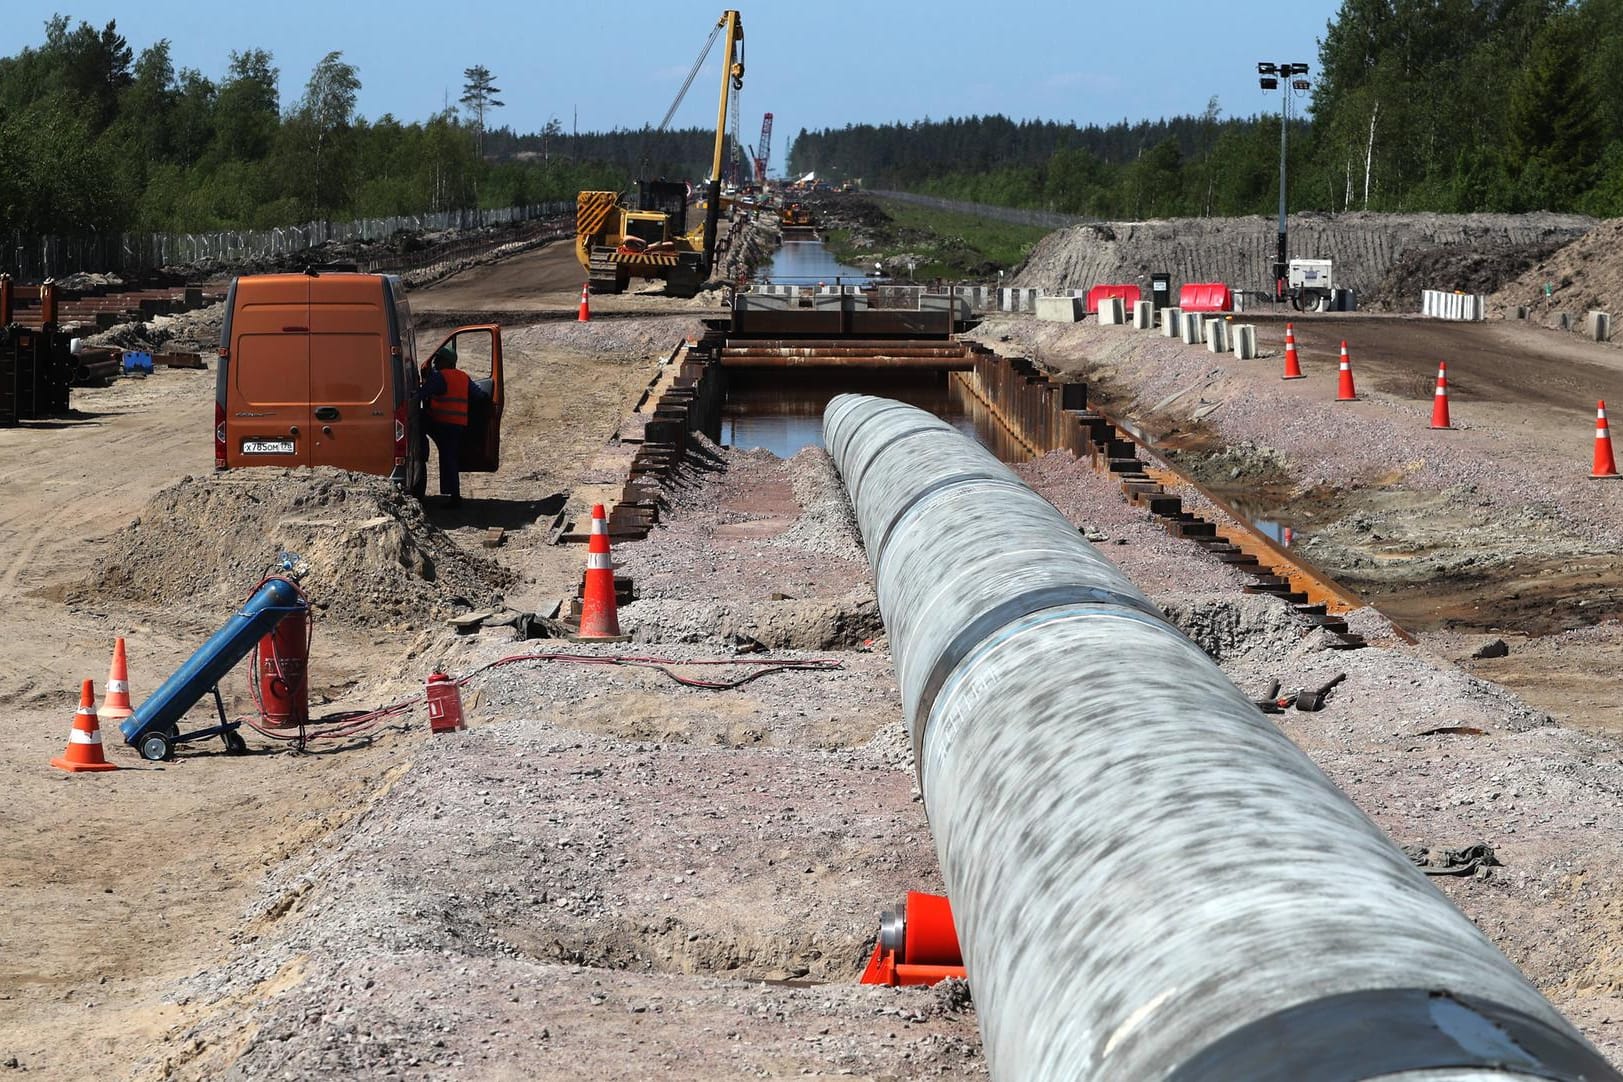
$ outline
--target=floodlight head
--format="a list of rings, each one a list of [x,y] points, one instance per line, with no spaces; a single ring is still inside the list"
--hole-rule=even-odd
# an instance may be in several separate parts
[[[1258,75],[1274,74],[1278,72],[1278,65],[1268,62],[1258,62],[1257,67]]]
[[[1277,78],[1270,76],[1265,76],[1259,79],[1260,87],[1264,90],[1275,90],[1278,86],[1278,82]]]
[[[1292,87],[1298,91],[1305,91],[1310,88],[1310,84],[1308,80],[1302,79],[1297,79],[1292,82]]]
[[[1288,66],[1290,75],[1306,74],[1309,69],[1307,64],[1303,63],[1293,63]]]

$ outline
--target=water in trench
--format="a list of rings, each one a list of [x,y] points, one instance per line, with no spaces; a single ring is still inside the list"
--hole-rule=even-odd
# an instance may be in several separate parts
[[[806,367],[802,368],[729,368],[721,422],[721,443],[741,449],[763,449],[785,459],[806,448],[822,446],[822,415],[830,399],[848,391],[895,399],[928,410],[986,447],[1005,462],[1018,462],[1030,457],[976,399],[965,393],[949,372],[942,370],[886,370]]]
[[[872,270],[843,264],[837,261],[820,240],[789,240],[783,242],[770,259],[757,270],[755,277],[764,284],[803,285],[815,285],[821,282],[830,285],[867,285],[872,274]]]

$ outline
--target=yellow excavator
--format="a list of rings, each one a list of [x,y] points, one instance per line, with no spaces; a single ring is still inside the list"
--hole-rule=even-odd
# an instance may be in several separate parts
[[[635,207],[625,205],[617,191],[581,191],[577,197],[577,258],[587,271],[589,285],[594,293],[621,293],[633,278],[664,280],[669,294],[690,297],[700,290],[712,271],[722,199],[721,186],[729,97],[744,84],[743,35],[739,11],[727,9],[721,17],[660,128],[667,126],[719,34],[725,31],[725,51],[712,166],[706,186],[703,221],[691,229],[687,226],[689,186],[681,182],[639,180]]]

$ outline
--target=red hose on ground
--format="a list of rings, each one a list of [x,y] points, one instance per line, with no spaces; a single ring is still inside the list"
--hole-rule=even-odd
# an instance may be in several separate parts
[[[757,658],[676,659],[635,655],[598,655],[555,652],[540,652],[510,655],[485,664],[455,679],[456,686],[463,687],[484,672],[507,665],[530,661],[650,668],[660,672],[680,685],[703,690],[731,690],[776,672],[796,670],[813,671],[832,671],[842,667],[840,660],[827,658],[792,660]],[[250,677],[250,685],[260,717],[241,719],[260,734],[275,740],[294,743],[301,750],[312,740],[337,740],[359,735],[409,711],[426,698],[421,693],[366,712],[344,712],[309,721],[294,734],[268,730],[263,723],[267,721],[259,696],[257,663]],[[671,670],[670,666],[723,666],[751,666],[755,671],[732,681],[707,681],[685,677]],[[279,672],[280,661],[273,656]]]

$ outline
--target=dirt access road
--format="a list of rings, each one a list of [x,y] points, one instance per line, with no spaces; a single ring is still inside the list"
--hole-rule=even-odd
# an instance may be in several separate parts
[[[69,776],[46,765],[63,750],[82,678],[93,678],[101,692],[114,635],[128,636],[134,699],[151,692],[229,613],[196,605],[144,610],[95,600],[68,601],[114,533],[141,514],[151,496],[185,477],[212,474],[213,371],[162,370],[151,379],[74,392],[75,417],[0,431],[0,602],[0,694],[10,735],[0,754],[9,783],[7,824],[0,848],[0,1060],[55,1078],[120,1077],[196,1013],[162,994],[175,978],[209,967],[237,940],[260,933],[242,919],[246,899],[270,869],[298,856],[364,809],[406,769],[422,727],[316,754],[258,754],[243,760],[216,754],[217,744],[165,764],[145,764],[111,732],[103,735],[117,773]],[[506,328],[508,406],[501,473],[466,478],[463,508],[430,513],[470,549],[492,524],[508,529],[508,544],[491,554],[519,571],[509,601],[544,603],[570,589],[579,554],[542,544],[550,510],[647,384],[657,362],[692,323],[681,314],[672,319]],[[425,625],[403,634],[318,623],[311,669],[317,711],[378,704],[415,691],[445,630]],[[224,686],[235,714],[247,710],[244,679],[235,673]],[[175,547],[208,544],[207,523],[194,533],[173,532]],[[418,344],[431,349],[442,332],[429,331]],[[432,308],[433,289],[412,298]],[[259,569],[244,568],[244,594]]]

